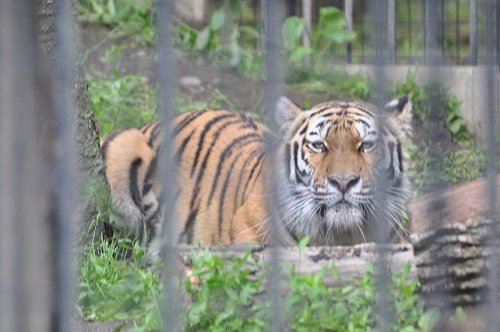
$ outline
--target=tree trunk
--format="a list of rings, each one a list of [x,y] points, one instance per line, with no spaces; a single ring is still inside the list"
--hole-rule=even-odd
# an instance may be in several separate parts
[[[95,118],[90,107],[90,102],[88,92],[88,85],[81,59],[77,55],[75,59],[73,77],[73,89],[75,108],[75,127],[74,131],[77,155],[75,160],[80,174],[81,195],[78,205],[76,220],[76,239],[83,245],[88,242],[95,228],[90,226],[97,226],[97,235],[103,231],[103,223],[92,224],[99,209],[99,205],[108,201],[108,190],[104,174],[104,165],[99,145],[99,133]],[[46,54],[49,63],[53,69],[56,62],[54,51],[54,47],[56,43],[55,28],[54,1],[50,0],[38,0],[38,34],[42,49]],[[75,55],[82,54],[78,49],[76,24],[73,24],[73,36]]]

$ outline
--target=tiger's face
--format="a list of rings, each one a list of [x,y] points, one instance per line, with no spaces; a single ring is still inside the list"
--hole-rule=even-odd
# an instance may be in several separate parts
[[[280,181],[283,185],[279,209],[283,224],[290,234],[296,238],[308,235],[313,244],[351,244],[373,240],[376,232],[374,218],[378,211],[386,218],[388,229],[398,230],[406,201],[409,195],[409,183],[406,176],[401,141],[409,130],[409,122],[411,118],[411,103],[406,97],[388,104],[388,114],[379,114],[373,105],[357,101],[338,101],[320,104],[307,111],[302,111],[288,100],[282,99],[277,109],[277,121],[282,124],[282,131],[284,135],[284,167],[280,167]],[[375,204],[375,194],[378,189],[383,189],[384,206]]]

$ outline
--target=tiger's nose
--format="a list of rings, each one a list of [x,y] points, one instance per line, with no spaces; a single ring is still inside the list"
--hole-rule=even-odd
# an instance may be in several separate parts
[[[360,178],[358,175],[352,174],[335,174],[328,177],[328,182],[332,185],[336,187],[342,194],[345,194],[349,189],[353,187],[359,182]]]

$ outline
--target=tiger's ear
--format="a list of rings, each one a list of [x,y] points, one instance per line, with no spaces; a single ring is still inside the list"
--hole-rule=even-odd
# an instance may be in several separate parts
[[[393,100],[387,103],[385,107],[387,111],[391,113],[391,115],[395,121],[400,127],[402,131],[408,135],[410,135],[412,130],[411,124],[412,116],[412,108],[413,108],[411,100],[408,96],[404,96]]]
[[[280,97],[277,103],[275,111],[275,120],[280,128],[280,133],[284,134],[289,131],[290,126],[297,117],[303,111],[297,105],[285,97]]]

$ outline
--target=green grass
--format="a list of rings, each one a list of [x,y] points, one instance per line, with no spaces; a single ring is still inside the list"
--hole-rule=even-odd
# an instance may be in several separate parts
[[[220,257],[207,251],[199,251],[192,254],[192,273],[180,283],[180,293],[187,301],[183,307],[186,311],[182,318],[185,331],[264,331],[268,326],[270,305],[265,294],[266,267],[248,252],[230,259]],[[163,288],[157,268],[145,268],[142,263],[143,253],[139,246],[127,240],[108,240],[98,239],[86,249],[80,267],[78,308],[83,318],[97,321],[110,320],[125,320],[134,326],[133,331],[161,331],[161,308]],[[293,331],[377,331],[377,314],[375,309],[379,302],[374,283],[373,267],[369,266],[365,275],[360,280],[352,280],[348,285],[332,287],[325,284],[324,277],[329,274],[336,279],[335,269],[324,269],[313,275],[300,274],[292,267],[285,268],[290,272],[284,277],[291,290],[283,297],[285,321]],[[391,276],[390,309],[395,318],[393,331],[430,331],[437,319],[436,312],[425,310],[417,294],[418,283],[415,279],[409,280],[409,265],[402,272]]]

